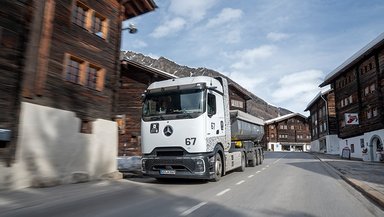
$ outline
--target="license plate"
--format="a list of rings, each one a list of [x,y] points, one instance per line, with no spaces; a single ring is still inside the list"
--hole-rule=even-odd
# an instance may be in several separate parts
[[[163,175],[175,175],[176,173],[176,171],[174,170],[160,170],[160,174]]]

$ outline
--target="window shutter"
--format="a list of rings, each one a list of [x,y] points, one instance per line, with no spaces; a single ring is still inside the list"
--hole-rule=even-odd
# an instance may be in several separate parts
[[[105,77],[106,73],[105,69],[100,69],[98,72],[97,84],[96,85],[96,90],[101,91],[104,89]]]

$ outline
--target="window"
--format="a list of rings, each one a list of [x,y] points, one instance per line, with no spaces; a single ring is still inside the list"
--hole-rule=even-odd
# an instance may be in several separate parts
[[[75,8],[73,14],[73,22],[77,25],[81,27],[86,28],[86,20],[89,9],[89,8],[82,4],[83,3],[77,2],[76,3]]]
[[[240,108],[244,108],[244,103],[242,101],[236,100],[231,100],[231,106]]]
[[[294,130],[295,129],[294,125],[291,125],[291,130]]]
[[[96,68],[92,66],[89,66],[87,72],[87,79],[86,86],[93,89],[96,89],[98,74],[99,69]]]
[[[208,93],[208,116],[210,117],[214,115],[215,113],[216,115],[216,98],[214,94]]]
[[[355,151],[354,144],[349,145],[351,146],[351,153],[354,153]]]
[[[270,125],[270,129],[274,129],[274,125]]]
[[[80,70],[81,72],[80,66],[84,63],[80,60],[76,59],[73,57],[72,56],[69,60],[67,67],[66,74],[66,80],[75,83],[79,83],[80,79],[79,80],[80,74]]]
[[[98,67],[80,59],[69,54],[65,54],[64,65],[65,65],[64,72],[64,76],[65,80],[77,84],[82,85],[95,90],[102,91],[104,88],[105,73],[105,69]]]
[[[73,23],[104,39],[108,38],[107,37],[108,27],[108,20],[100,14],[96,12],[95,11],[84,4],[78,1],[77,1],[74,7],[72,18]]]
[[[275,136],[273,132],[271,135],[271,138],[274,138]]]
[[[81,120],[80,131],[80,133],[88,134],[92,134],[92,122],[88,120]]]

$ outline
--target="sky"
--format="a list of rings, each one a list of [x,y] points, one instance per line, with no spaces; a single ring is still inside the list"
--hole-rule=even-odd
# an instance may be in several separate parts
[[[154,11],[123,22],[123,27],[133,23],[139,31],[133,35],[123,30],[121,49],[140,53],[156,59],[164,57],[180,65],[194,68],[203,67],[217,71],[229,77],[271,105],[282,107],[306,115],[310,114],[304,111],[310,101],[322,90],[329,89],[329,86],[322,89],[318,87],[324,80],[325,76],[340,65],[347,59],[374,39],[384,31],[384,0],[195,0],[191,1],[181,0],[154,0],[158,8]]]

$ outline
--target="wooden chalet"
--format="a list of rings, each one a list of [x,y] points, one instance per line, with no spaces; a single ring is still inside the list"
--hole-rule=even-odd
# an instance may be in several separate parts
[[[306,117],[298,113],[292,113],[265,121],[264,129],[265,135],[264,141],[266,144],[268,150],[275,151],[305,151],[309,150],[309,145],[311,140],[310,137],[309,125]]]
[[[327,75],[324,81],[320,86],[330,85],[334,89],[336,106],[336,115],[338,123],[338,135],[341,139],[340,144],[341,149],[346,148],[350,150],[352,157],[362,158],[366,160],[378,161],[383,160],[384,152],[382,154],[384,137],[384,99],[383,95],[384,89],[384,32],[375,39],[360,50],[333,71]]]
[[[339,154],[339,142],[337,134],[338,130],[337,123],[335,105],[335,94],[332,88],[328,90],[320,93],[310,102],[305,110],[310,112],[310,116],[309,121],[311,136],[311,151],[326,153],[335,154]]]
[[[0,160],[6,164],[0,164],[0,188],[12,186],[49,185],[62,182],[76,182],[74,171],[82,171],[89,180],[116,171],[117,127],[113,119],[113,107],[120,68],[120,48],[122,21],[154,10],[156,6],[152,0],[32,0],[24,1],[2,0],[0,10],[0,94]],[[33,168],[24,165],[34,165]]]

